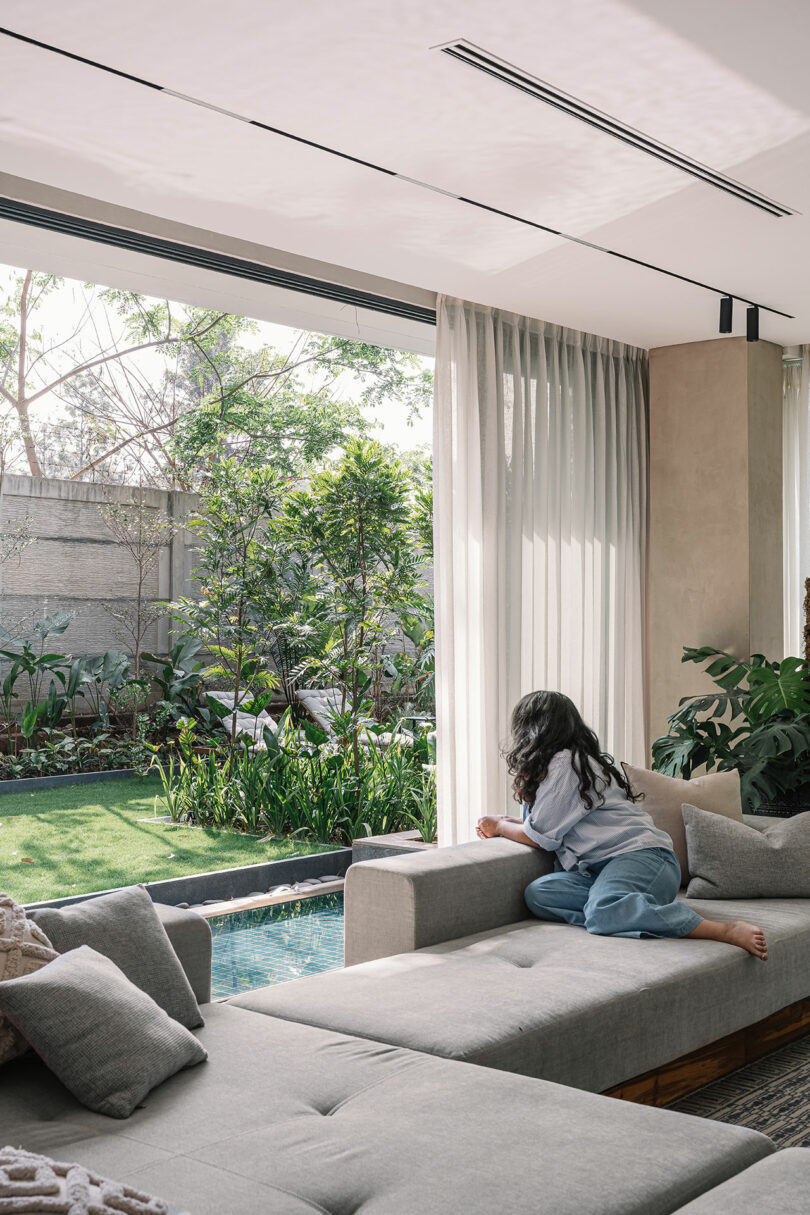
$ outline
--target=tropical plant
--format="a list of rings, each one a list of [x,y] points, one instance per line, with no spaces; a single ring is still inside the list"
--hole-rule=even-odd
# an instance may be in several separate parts
[[[68,679],[70,687],[77,686],[77,697],[81,697],[89,708],[93,719],[105,729],[110,727],[111,709],[129,680],[130,664],[128,656],[121,650],[111,649],[100,655],[76,660],[71,666]]]
[[[57,725],[68,702],[60,693],[67,683],[66,669],[70,666],[71,658],[63,653],[46,650],[46,641],[51,636],[64,634],[73,616],[68,612],[58,612],[34,622],[33,633],[38,640],[34,642],[20,639],[0,626],[0,641],[14,649],[0,648],[0,658],[11,664],[3,682],[2,700],[7,730],[9,751],[13,746],[12,726],[14,721],[13,706],[18,681],[22,680],[27,685],[27,697],[18,718],[19,729],[24,739],[30,739],[41,725]]]
[[[127,738],[116,738],[105,731],[90,738],[77,737],[55,731],[48,731],[44,740],[38,747],[25,747],[15,754],[0,757],[0,779],[14,779],[30,777],[60,775],[93,771],[105,771],[132,768],[141,773],[146,772],[153,760],[153,753],[141,743]]]
[[[405,811],[405,818],[408,823],[419,832],[421,839],[428,844],[436,841],[438,829],[438,818],[435,770],[430,770],[424,785],[421,789],[415,789],[411,792],[413,807]]]
[[[696,648],[685,647],[682,662],[709,663],[705,670],[717,686],[717,692],[683,698],[677,710],[668,718],[670,732],[652,744],[653,766],[666,775],[688,777],[704,765],[708,771],[739,770],[743,803],[752,812],[764,803],[791,801],[810,784],[810,664],[804,659],[789,656],[777,663],[758,653],[744,661],[724,651],[707,646]]]
[[[162,698],[159,704],[176,721],[181,718],[204,718],[204,709],[201,703],[206,664],[196,657],[202,648],[202,640],[185,634],[176,640],[166,657],[143,652],[143,660],[158,667],[158,671],[152,674],[152,679],[161,690]]]

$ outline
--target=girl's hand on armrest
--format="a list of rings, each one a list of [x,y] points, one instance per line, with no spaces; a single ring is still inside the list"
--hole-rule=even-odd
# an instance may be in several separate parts
[[[506,838],[518,843],[535,848],[540,847],[526,835],[521,826],[522,821],[508,816],[486,816],[479,819],[476,830],[479,839],[498,837]]]
[[[482,839],[496,837],[499,833],[499,825],[505,816],[486,816],[479,819],[476,829],[477,836]]]

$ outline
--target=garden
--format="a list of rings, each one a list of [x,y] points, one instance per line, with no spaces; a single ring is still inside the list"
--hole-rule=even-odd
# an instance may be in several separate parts
[[[414,493],[412,476],[374,440],[349,440],[339,458],[294,492],[275,471],[226,458],[215,466],[200,493],[198,513],[186,523],[195,538],[195,579],[200,594],[161,604],[135,602],[128,618],[132,656],[115,649],[93,658],[73,658],[62,644],[69,636],[71,617],[65,611],[34,621],[30,638],[0,630],[0,656],[7,666],[2,685],[2,778],[10,779],[128,768],[157,775],[170,821],[273,838],[299,837],[327,845],[415,826],[432,840],[435,832],[432,605],[425,578],[430,559],[430,491],[426,485]],[[165,520],[148,518],[136,492],[132,505],[107,511],[144,570],[160,547]],[[158,609],[171,619],[173,643],[167,656],[142,650],[145,620]],[[332,707],[318,717],[308,712],[301,689],[328,688]]]
[[[119,643],[101,653],[74,653],[70,638],[83,624],[70,609],[14,612],[3,602],[0,629],[0,780],[10,783],[46,777],[26,809],[27,791],[0,799],[2,856],[18,865],[56,864],[54,828],[61,833],[61,855],[75,858],[55,881],[61,895],[81,886],[83,865],[113,884],[178,872],[161,861],[219,869],[248,854],[256,861],[350,843],[355,838],[412,828],[429,842],[436,834],[431,466],[423,451],[400,451],[372,436],[368,410],[381,403],[416,414],[430,396],[430,375],[413,355],[305,333],[284,353],[269,347],[250,321],[84,285],[83,311],[107,318],[109,350],[89,353],[79,342],[49,340],[31,321],[35,309],[63,286],[52,276],[25,274],[11,278],[0,346],[30,374],[58,381],[62,413],[38,429],[30,404],[49,389],[29,382],[5,420],[4,462],[15,450],[35,476],[47,474],[132,487],[97,504],[104,533],[129,563],[134,593],[106,605]],[[190,584],[171,600],[153,597],[154,573],[180,529],[193,554]],[[0,567],[17,569],[39,537],[32,518],[0,528]],[[179,488],[196,496],[193,514],[179,521],[147,499],[152,488]],[[136,861],[137,838],[111,830],[112,817],[159,843],[160,862]],[[106,771],[132,778],[42,791],[44,785]],[[152,364],[141,364],[136,383],[152,387],[148,416],[141,390],[133,407],[134,363],[148,347]],[[92,849],[76,848],[78,836],[96,836]],[[43,897],[35,881],[27,883],[26,897]]]

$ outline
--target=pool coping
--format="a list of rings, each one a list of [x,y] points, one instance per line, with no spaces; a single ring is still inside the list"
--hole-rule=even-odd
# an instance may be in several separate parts
[[[192,905],[190,909],[207,919],[212,917],[271,906],[292,901],[300,901],[319,896],[343,891],[345,883],[344,878],[334,882],[324,883],[298,891],[292,891],[280,894],[251,897],[235,898],[208,905]]]
[[[303,880],[331,874],[342,875],[352,862],[352,848],[338,848],[324,852],[317,852],[244,866],[141,883],[154,902],[176,906],[180,904],[199,905],[210,898],[231,904],[237,899],[260,897],[259,893],[277,885],[292,885]],[[25,904],[27,909],[68,906],[113,892],[108,889]]]

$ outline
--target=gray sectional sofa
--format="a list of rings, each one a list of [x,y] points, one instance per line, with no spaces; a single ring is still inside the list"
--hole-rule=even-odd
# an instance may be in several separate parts
[[[349,868],[346,885],[346,969],[236,996],[234,1003],[243,1008],[428,1053],[601,1092],[756,1022],[810,994],[810,899],[773,899],[750,901],[689,901],[705,918],[756,920],[766,931],[770,953],[766,965],[732,945],[706,940],[645,940],[593,936],[576,927],[540,922],[528,916],[522,894],[527,883],[552,867],[550,855],[500,838],[362,863]]]
[[[31,1054],[0,1068],[0,1142],[74,1161],[163,1197],[196,1215],[405,1215],[409,1213],[548,1215],[762,1215],[808,1211],[810,1151],[779,1152],[758,1132],[619,1101],[589,1092],[665,1057],[792,998],[793,983],[809,985],[810,913],[784,902],[768,910],[773,959],[766,967],[711,942],[687,943],[594,939],[579,930],[524,921],[522,886],[542,869],[544,857],[504,841],[489,841],[354,866],[347,881],[347,969],[215,1003],[210,1003],[210,936],[206,922],[189,912],[158,908],[167,931],[201,1005],[206,1024],[198,1033],[210,1059],[160,1084],[130,1118],[118,1121],[87,1111]]]

